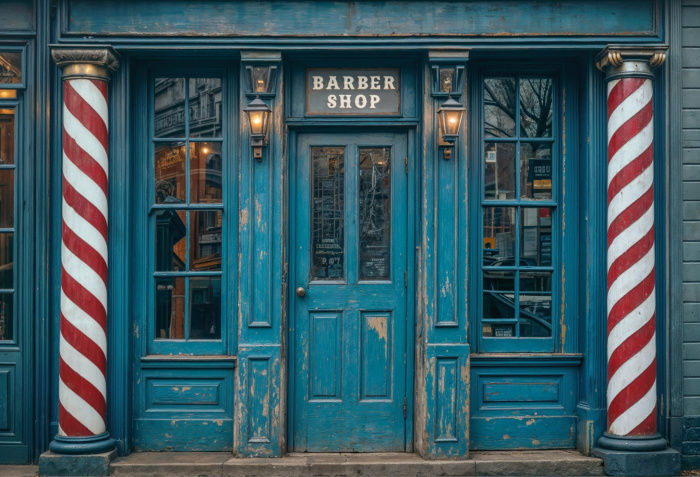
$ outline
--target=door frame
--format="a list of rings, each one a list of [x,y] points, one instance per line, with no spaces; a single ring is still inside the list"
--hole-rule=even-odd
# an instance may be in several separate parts
[[[296,285],[293,272],[296,266],[296,226],[295,216],[291,211],[296,210],[296,164],[298,135],[305,133],[331,134],[336,133],[361,133],[376,132],[378,127],[383,132],[406,134],[407,154],[407,235],[406,239],[407,261],[406,267],[408,279],[406,290],[406,349],[405,392],[406,406],[405,439],[405,452],[414,452],[414,392],[416,327],[417,323],[415,291],[417,286],[416,265],[416,247],[419,224],[417,220],[417,161],[419,157],[416,153],[418,125],[359,122],[338,127],[300,126],[287,128],[287,168],[286,172],[287,190],[287,207],[285,208],[287,228],[288,251],[287,266],[285,271],[287,300],[286,360],[287,362],[286,445],[288,453],[294,446],[294,415],[296,382],[294,378],[296,371],[294,363],[295,342],[294,338],[295,308],[294,300],[296,296],[293,292]]]

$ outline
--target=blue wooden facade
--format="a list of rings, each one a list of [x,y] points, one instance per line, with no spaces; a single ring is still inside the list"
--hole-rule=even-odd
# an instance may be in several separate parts
[[[681,250],[690,255],[700,237],[693,208],[682,217],[691,224],[679,239],[682,173],[695,174],[695,158],[682,170],[678,133],[680,112],[680,0],[608,1],[329,2],[183,1],[7,0],[1,8],[0,54],[20,53],[21,81],[0,88],[17,92],[0,99],[0,111],[14,112],[14,219],[0,233],[14,233],[13,285],[0,291],[12,295],[12,334],[0,342],[0,463],[35,462],[57,432],[61,222],[61,73],[48,57],[51,46],[109,46],[120,54],[120,66],[110,81],[109,287],[107,377],[107,423],[121,456],[137,451],[229,451],[238,456],[280,456],[289,451],[328,452],[404,451],[430,458],[467,458],[469,450],[576,449],[587,455],[606,429],[606,91],[594,58],[607,45],[669,45],[669,61],[656,72],[655,95],[658,417],[658,431],[679,451],[700,413],[677,396],[697,373],[697,362],[680,358],[683,318],[678,301],[682,280],[698,275],[681,268]],[[340,83],[357,110],[351,114],[309,113],[312,70],[359,71],[352,88]],[[396,86],[397,111],[374,115],[360,108],[358,75],[397,72],[385,89]],[[260,162],[253,157],[245,107],[258,96],[272,112]],[[450,97],[467,108],[454,146],[441,140],[438,110]],[[258,94],[247,87],[250,70],[263,66],[275,70],[269,90]],[[443,70],[452,70],[454,84],[442,89]],[[549,99],[528,110],[526,102],[540,94]],[[514,106],[499,109],[499,93]],[[367,206],[360,195],[385,202]],[[696,72],[684,69],[682,82]],[[700,37],[691,27],[686,38]],[[385,232],[367,233],[380,224]]]

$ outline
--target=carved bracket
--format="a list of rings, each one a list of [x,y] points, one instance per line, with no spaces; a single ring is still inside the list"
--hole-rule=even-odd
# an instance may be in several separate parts
[[[111,75],[118,69],[120,56],[112,47],[102,45],[98,46],[94,45],[73,45],[69,46],[61,45],[50,45],[51,49],[51,57],[58,67],[62,70],[64,79],[80,77],[85,78],[93,78],[108,81]]]
[[[596,56],[596,66],[599,70],[610,74],[614,70],[622,68],[625,63],[629,62],[643,64],[640,71],[646,69],[650,73],[652,69],[656,68],[662,65],[666,58],[666,52],[668,49],[668,45],[653,45],[645,46],[623,45],[609,45],[600,53]]]

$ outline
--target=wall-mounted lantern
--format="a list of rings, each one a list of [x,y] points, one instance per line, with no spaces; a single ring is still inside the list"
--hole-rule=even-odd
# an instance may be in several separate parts
[[[262,149],[265,144],[270,115],[271,111],[267,104],[257,97],[247,105],[244,109],[248,117],[249,130],[252,148],[254,153],[253,156],[259,163],[262,159]]]
[[[431,94],[435,101],[435,107],[445,98],[447,99],[437,108],[438,130],[439,134],[438,141],[438,148],[444,159],[449,160],[454,149],[454,144],[459,138],[461,126],[466,108],[459,101],[464,92],[466,66],[469,56],[469,50],[461,49],[453,49],[449,50],[429,50],[429,63],[431,78]]]
[[[458,138],[463,117],[466,108],[451,98],[448,98],[438,109],[439,128],[442,140],[452,145]]]
[[[277,66],[268,64],[262,65],[251,65],[245,65],[247,84],[247,88],[246,92],[249,96],[253,95],[265,97],[268,96],[274,96],[275,90],[277,71]]]

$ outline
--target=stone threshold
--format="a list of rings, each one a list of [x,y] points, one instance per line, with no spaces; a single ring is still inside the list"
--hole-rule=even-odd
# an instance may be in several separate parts
[[[577,451],[554,450],[550,451],[521,451],[471,452],[468,460],[425,460],[413,453],[339,454],[312,454],[292,453],[280,458],[233,458],[230,453],[210,452],[152,452],[136,453],[114,460],[110,467],[110,475],[117,477],[191,477],[244,477],[359,476],[385,477],[470,476],[604,476],[602,459],[584,456]]]

